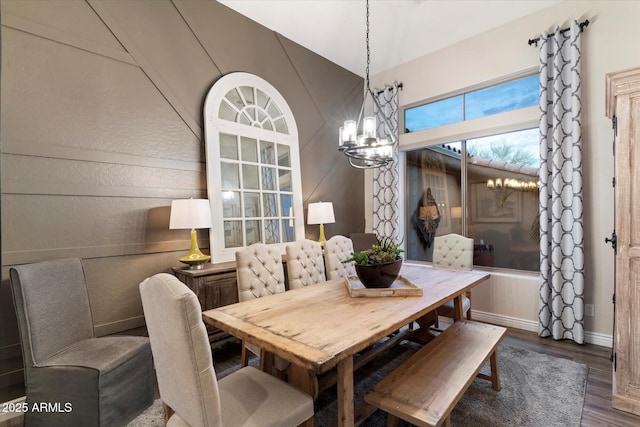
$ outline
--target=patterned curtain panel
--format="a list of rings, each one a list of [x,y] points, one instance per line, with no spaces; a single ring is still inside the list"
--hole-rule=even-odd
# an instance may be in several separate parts
[[[555,339],[570,339],[581,345],[584,341],[584,273],[583,190],[581,132],[580,69],[580,29],[578,23],[574,21],[568,30],[541,35],[540,66],[540,100],[541,116],[540,120],[541,156],[540,179],[540,220],[541,276],[539,322],[539,335],[543,337],[551,336]]]
[[[373,220],[372,227],[374,232],[381,238],[387,237],[394,239],[398,238],[399,221],[398,219],[399,197],[398,143],[393,146],[393,162],[384,167],[374,169],[373,174]],[[382,120],[382,116],[386,117],[392,129],[391,129],[397,141],[398,135],[398,85],[387,87],[382,91],[378,93],[376,97],[381,107],[381,111],[374,111],[377,118],[378,127],[377,131],[380,138],[388,135]]]

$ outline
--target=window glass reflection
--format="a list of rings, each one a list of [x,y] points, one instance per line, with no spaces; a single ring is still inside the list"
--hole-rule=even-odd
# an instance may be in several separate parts
[[[242,221],[224,221],[223,225],[224,229],[225,248],[234,248],[243,246],[242,231]]]
[[[283,236],[283,242],[287,243],[289,242],[293,242],[295,241],[294,230],[294,220],[292,219],[288,220],[284,219],[281,222],[282,226]]]
[[[257,163],[257,140],[252,138],[242,137],[241,140],[242,162],[248,162]]]
[[[291,173],[291,169],[279,169],[279,190],[282,191],[292,191]]]
[[[408,152],[406,157],[407,171],[407,208],[409,229],[407,235],[407,258],[413,260],[432,261],[433,251],[433,239],[438,235],[451,233],[462,234],[462,218],[458,217],[458,208],[462,206],[461,191],[461,180],[460,153],[454,144],[447,146],[439,146]]]
[[[220,133],[220,154],[221,158],[236,160],[238,159],[237,139],[235,135]]]
[[[275,168],[261,167],[262,177],[262,189],[268,191],[276,191],[275,172]]]
[[[256,243],[261,242],[261,220],[245,220],[246,236],[246,246]]]
[[[239,189],[240,187],[239,177],[238,164],[233,163],[221,162],[222,188],[223,190],[232,189]]]
[[[468,140],[467,149],[469,154],[468,177],[469,237],[473,238],[483,251],[476,259],[476,264],[505,268],[539,271],[539,129],[530,129],[522,131]]]
[[[437,236],[451,233],[462,234],[462,221],[466,221],[467,236],[474,239],[474,265],[534,271],[539,271],[539,158],[538,154],[539,134],[538,129],[525,130],[436,146],[407,152],[406,158],[407,206],[407,260],[433,261],[433,239]],[[466,213],[462,208],[462,148],[464,144],[467,152],[466,160]]]
[[[285,167],[291,167],[290,151],[289,147],[285,145],[281,144],[277,144],[278,156],[278,166]]]
[[[267,244],[276,243],[280,243],[279,232],[279,220],[276,219],[264,220],[265,226],[265,243]]]
[[[244,216],[248,218],[255,217],[262,217],[262,212],[260,206],[260,194],[256,192],[244,192]]]
[[[243,174],[243,188],[248,189],[255,189],[255,190],[259,189],[258,166],[255,165],[243,164],[242,168]]]
[[[225,191],[222,193],[223,205],[223,218],[236,218],[241,216],[240,192],[234,191]]]
[[[263,193],[263,199],[264,217],[273,217],[278,216],[278,210],[276,194],[272,193]]]
[[[274,143],[266,141],[261,141],[260,146],[260,159],[263,164],[275,165],[275,148]]]

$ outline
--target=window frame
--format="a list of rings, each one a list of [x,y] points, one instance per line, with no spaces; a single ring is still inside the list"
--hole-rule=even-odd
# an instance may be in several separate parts
[[[528,129],[539,126],[540,114],[539,106],[532,106],[515,110],[449,124],[417,131],[400,134],[398,146],[400,154],[402,180],[400,190],[403,195],[404,201],[402,208],[404,212],[399,218],[399,226],[406,237],[410,231],[411,224],[407,216],[411,211],[407,201],[406,152],[424,148],[492,135]],[[465,93],[529,76],[539,72],[536,68],[468,88],[429,99],[401,106],[399,113],[402,124],[402,130],[404,127],[405,110],[411,108]],[[463,175],[461,184],[462,204],[463,213],[468,212],[467,200],[466,161],[461,165]],[[463,221],[462,235],[467,235],[467,223]],[[504,270],[503,268],[489,267],[481,267],[483,268]],[[525,273],[533,273],[526,270],[512,270]],[[462,154],[466,156],[466,149]]]
[[[206,97],[204,106],[206,166],[207,174],[207,188],[212,214],[212,229],[210,229],[210,243],[212,262],[225,262],[235,260],[235,253],[246,246],[225,248],[223,197],[220,140],[221,133],[264,141],[285,145],[289,147],[291,179],[292,212],[294,241],[304,236],[304,221],[298,131],[294,116],[289,106],[277,89],[265,80],[253,74],[241,72],[235,72],[222,77],[212,87]],[[220,109],[228,92],[235,88],[239,88],[245,86],[260,90],[276,103],[286,124],[286,132],[265,129],[250,125],[220,118]],[[276,243],[269,243],[284,253],[287,241]],[[260,216],[250,216],[262,221],[275,218],[262,212]],[[281,212],[277,217],[279,221],[289,220],[290,216],[286,213]],[[279,168],[277,158],[274,165],[277,176]],[[275,189],[279,200],[282,193],[279,189]],[[243,163],[239,158],[237,162],[241,171]],[[245,218],[245,209],[241,209],[241,218]],[[264,242],[266,237],[262,231],[260,240]],[[241,177],[240,179],[240,190],[244,190]],[[259,194],[272,192],[260,189]],[[243,228],[243,243],[246,239],[246,233]],[[280,226],[279,233],[282,237],[283,231]],[[244,202],[241,197],[241,207]]]

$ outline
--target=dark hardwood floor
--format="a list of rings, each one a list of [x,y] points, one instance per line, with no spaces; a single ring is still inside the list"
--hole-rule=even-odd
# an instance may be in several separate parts
[[[610,360],[611,349],[590,344],[578,345],[569,341],[555,341],[551,339],[537,337],[537,333],[513,329],[509,329],[505,342],[512,346],[523,348],[528,350],[568,359],[587,365],[589,370],[582,416],[581,426],[605,426],[636,427],[640,426],[640,417],[624,412],[612,409],[612,364]],[[233,342],[213,350],[216,369],[224,369],[233,364],[239,363],[240,346],[239,342]],[[7,396],[7,390],[0,389],[0,399]],[[0,422],[0,427],[17,424],[9,424]]]

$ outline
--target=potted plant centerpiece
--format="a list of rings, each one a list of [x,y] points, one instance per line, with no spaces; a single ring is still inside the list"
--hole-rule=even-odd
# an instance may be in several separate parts
[[[369,249],[357,253],[352,252],[351,257],[342,261],[343,263],[354,262],[357,275],[363,285],[368,288],[385,288],[390,286],[398,276],[403,260],[400,254],[405,251],[399,247],[400,243],[396,242],[390,238],[378,238],[376,243]]]

